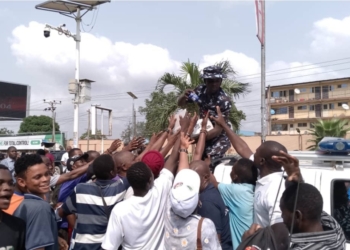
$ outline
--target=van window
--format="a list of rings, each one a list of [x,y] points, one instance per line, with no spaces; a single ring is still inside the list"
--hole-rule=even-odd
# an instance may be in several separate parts
[[[332,190],[331,194],[333,197],[333,199],[331,199],[332,203],[332,216],[335,218],[342,228],[344,232],[347,241],[350,241],[350,202],[349,198],[350,192],[350,180],[334,180],[332,183]]]

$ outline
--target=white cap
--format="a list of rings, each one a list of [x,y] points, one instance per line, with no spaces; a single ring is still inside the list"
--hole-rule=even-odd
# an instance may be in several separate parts
[[[198,205],[200,184],[200,178],[198,174],[194,170],[188,169],[183,169],[176,175],[174,183],[172,188],[170,192],[170,199],[171,207],[174,213],[183,218],[186,218],[192,214]]]

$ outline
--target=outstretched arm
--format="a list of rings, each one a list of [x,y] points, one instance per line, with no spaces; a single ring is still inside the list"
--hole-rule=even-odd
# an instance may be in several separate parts
[[[223,128],[227,135],[232,145],[239,155],[244,158],[250,158],[250,157],[253,153],[245,141],[244,141],[236,134],[235,134],[227,124],[224,119],[221,112],[219,107],[217,105],[217,110],[218,116],[217,118],[212,116],[211,119],[212,119]]]

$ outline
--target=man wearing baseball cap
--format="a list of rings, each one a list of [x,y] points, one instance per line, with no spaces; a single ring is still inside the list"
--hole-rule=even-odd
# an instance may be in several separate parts
[[[165,218],[165,224],[164,247],[166,250],[179,249],[186,249],[190,250],[195,249],[211,249],[220,250],[222,249],[217,235],[214,223],[209,219],[201,217],[195,213],[199,201],[200,179],[199,175],[193,170],[189,169],[187,149],[192,142],[189,137],[182,132],[181,135],[181,143],[179,165],[178,172],[176,176],[171,190],[169,196],[168,209]]]
[[[197,103],[199,107],[199,115],[202,120],[209,111],[210,117],[217,117],[216,105],[219,107],[227,124],[229,122],[229,115],[232,105],[231,98],[224,92],[221,86],[223,79],[228,77],[223,72],[222,68],[218,66],[210,66],[203,69],[203,73],[200,77],[204,80],[204,84],[202,84],[193,90],[188,88],[178,100],[178,105],[183,108],[188,103],[192,103],[195,101],[189,96],[193,94],[197,95]],[[211,159],[215,159],[223,157],[226,152],[231,146],[230,142],[226,134],[220,126],[216,126],[215,121],[211,120],[215,128],[211,130],[206,134],[205,156],[210,155]]]

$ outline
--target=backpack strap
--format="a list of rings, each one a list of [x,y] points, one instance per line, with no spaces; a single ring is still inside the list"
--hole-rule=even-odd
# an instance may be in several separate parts
[[[197,228],[197,250],[202,250],[201,235],[202,224],[204,219],[204,217],[201,217],[199,220]]]

